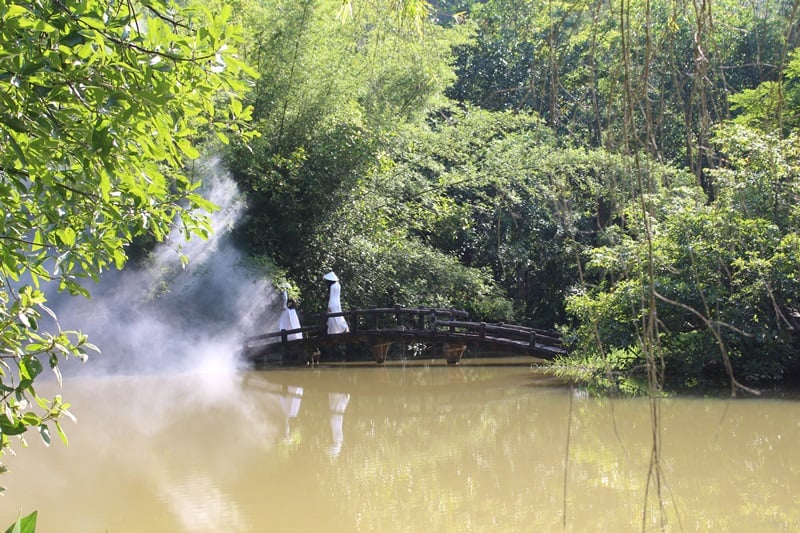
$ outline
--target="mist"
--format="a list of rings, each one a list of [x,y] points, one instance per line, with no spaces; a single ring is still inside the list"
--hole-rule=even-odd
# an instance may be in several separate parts
[[[129,477],[132,464],[162,502],[161,512],[172,515],[185,531],[218,530],[247,531],[242,510],[225,483],[229,476],[238,476],[252,466],[232,459],[231,450],[267,450],[281,441],[286,423],[280,387],[253,394],[248,392],[249,373],[240,352],[245,336],[277,329],[282,300],[265,274],[248,264],[246,255],[235,247],[232,233],[245,208],[241,193],[217,159],[202,162],[203,196],[221,208],[209,217],[214,232],[207,241],[196,237],[188,241],[176,230],[139,265],[129,264],[124,270],[106,272],[97,283],[86,284],[90,299],[65,293],[51,295],[48,304],[55,311],[62,329],[83,331],[102,353],[90,352],[85,364],[75,357],[60,363],[64,384],[46,378],[41,389],[51,394],[63,394],[81,428],[68,424],[64,429],[72,442],[86,454],[80,467],[96,482],[109,485],[86,518],[95,530],[106,528],[104,521],[119,521],[125,515],[119,504],[124,499],[113,490],[119,478]],[[41,471],[41,465],[55,465],[43,470],[49,486],[74,487],[74,475],[63,469],[64,458],[60,453],[24,466],[26,473]],[[193,442],[214,442],[206,448],[192,448],[180,439],[163,438],[167,445],[176,447],[171,454],[151,445],[154,436],[167,435],[177,426],[181,435],[194,434]],[[212,420],[230,423],[224,430]],[[188,264],[181,266],[181,253],[188,257]],[[119,458],[137,458],[129,463]]]
[[[208,159],[199,164],[203,185],[202,194],[221,208],[210,216],[213,233],[207,241],[195,236],[189,241],[175,228],[166,241],[155,248],[144,266],[127,266],[121,271],[108,271],[98,283],[87,284],[91,299],[63,294],[52,296],[50,303],[64,329],[80,330],[89,336],[89,341],[101,350],[101,354],[89,353],[89,360],[83,364],[66,363],[64,373],[123,374],[156,374],[191,372],[234,372],[240,368],[239,350],[245,336],[275,328],[278,320],[279,298],[270,283],[248,266],[244,254],[234,246],[231,233],[243,212],[244,204],[238,188],[218,159]],[[180,253],[188,257],[188,265],[182,267]]]

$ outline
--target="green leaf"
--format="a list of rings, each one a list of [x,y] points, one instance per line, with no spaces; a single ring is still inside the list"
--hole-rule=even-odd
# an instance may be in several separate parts
[[[118,270],[122,270],[126,262],[127,257],[123,249],[115,248],[113,252],[113,257],[115,265]]]
[[[55,366],[51,365],[53,371],[56,377],[58,383],[60,387],[63,386],[63,380],[61,372],[58,366]]]
[[[199,158],[200,154],[194,146],[188,140],[182,139],[177,142],[178,146],[184,154],[190,159],[194,159]]]
[[[34,381],[43,371],[43,366],[41,362],[35,357],[30,356],[23,358],[20,362],[20,367],[25,370],[24,375]]]
[[[7,413],[6,416],[0,416],[0,431],[5,435],[11,435],[9,436],[24,434],[28,428],[20,419],[12,423],[8,418]]]
[[[39,424],[39,432],[43,442],[49,447],[51,440],[49,429],[46,424]]]
[[[27,124],[18,118],[10,115],[4,114],[2,118],[2,124],[9,127],[15,131],[19,133],[28,133],[28,128]]]
[[[41,424],[41,420],[39,416],[32,412],[26,412],[21,419],[23,423],[29,426],[35,426]]]
[[[54,423],[56,427],[58,435],[64,444],[66,446],[70,445],[69,444],[67,436],[58,420],[55,420]]]
[[[24,517],[20,517],[16,522],[6,529],[5,533],[35,533],[38,513],[38,511],[35,511]]]
[[[59,238],[66,247],[71,247],[75,244],[76,240],[76,233],[74,229],[70,227],[65,227],[65,228],[57,230],[56,233]]]
[[[234,117],[234,118],[239,116],[241,114],[242,110],[242,104],[240,100],[238,99],[231,99],[231,111]]]

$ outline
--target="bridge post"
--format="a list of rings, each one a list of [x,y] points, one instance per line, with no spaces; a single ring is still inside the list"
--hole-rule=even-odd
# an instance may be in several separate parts
[[[281,333],[281,341],[284,346],[287,343],[288,339],[287,331],[284,329],[282,329],[280,333]]]
[[[481,322],[480,325],[480,338],[485,338],[486,336],[486,324],[485,322]]]
[[[536,343],[536,332],[534,331],[533,331],[530,333],[529,344],[530,347],[535,347]]]
[[[395,314],[396,322],[398,329],[404,329],[404,321],[403,314],[401,310],[402,307],[399,305],[395,305]]]
[[[353,333],[357,332],[358,330],[358,311],[354,309],[352,316],[350,328]]]
[[[443,352],[446,360],[448,364],[455,364],[459,363],[465,350],[466,350],[466,345],[461,343],[452,343],[444,342],[443,345]]]
[[[381,364],[385,362],[386,356],[389,348],[392,342],[384,342],[386,343],[373,344],[371,348],[377,364]]]

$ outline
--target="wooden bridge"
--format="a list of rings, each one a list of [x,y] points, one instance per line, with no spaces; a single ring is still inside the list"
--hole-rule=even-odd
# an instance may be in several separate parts
[[[377,363],[384,363],[391,344],[396,343],[441,346],[441,353],[450,365],[458,363],[465,351],[469,348],[501,354],[521,354],[548,360],[567,351],[558,332],[524,327],[512,324],[469,321],[468,312],[454,309],[428,308],[410,308],[396,306],[392,308],[358,309],[312,316],[311,321],[315,324],[297,329],[276,331],[246,338],[242,352],[245,359],[257,365],[274,362],[287,363],[319,362],[321,349],[328,346],[360,344],[368,346]],[[327,334],[327,318],[344,316],[350,327],[349,333]],[[291,340],[288,336],[301,332],[304,338]]]

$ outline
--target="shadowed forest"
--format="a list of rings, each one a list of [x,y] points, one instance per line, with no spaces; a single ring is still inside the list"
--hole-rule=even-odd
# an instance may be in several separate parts
[[[233,143],[226,159],[248,202],[248,217],[236,231],[237,239],[278,283],[288,283],[305,313],[323,311],[322,274],[332,268],[341,277],[343,306],[427,305],[462,308],[485,321],[512,321],[536,327],[558,326],[574,343],[573,357],[565,363],[583,377],[636,391],[648,377],[648,360],[660,383],[683,387],[716,382],[764,384],[798,374],[800,240],[798,234],[797,128],[800,105],[797,4],[782,2],[526,2],[498,0],[483,2],[432,2],[429,17],[389,17],[374,3],[307,2],[239,3],[249,38],[243,46],[248,62],[261,74],[249,96],[257,139]]]

